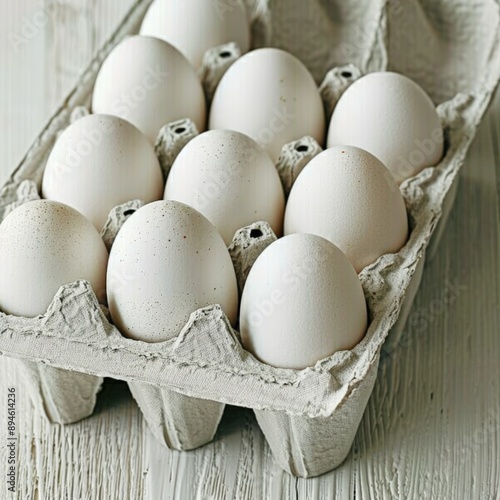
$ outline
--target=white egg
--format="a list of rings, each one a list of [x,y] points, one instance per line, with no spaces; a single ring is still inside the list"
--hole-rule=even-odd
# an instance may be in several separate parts
[[[148,203],[162,198],[163,188],[163,175],[153,147],[146,137],[135,126],[120,118],[108,115],[88,115],[71,124],[58,139],[49,157],[45,168],[42,186],[42,196],[47,199],[58,201],[73,207],[89,218],[98,230],[102,229],[112,208],[133,199],[139,199]]]
[[[184,56],[175,48],[166,42],[157,38],[142,36],[132,36],[121,42],[108,56],[100,68],[94,88],[92,104],[93,112],[118,116],[129,121],[138,128],[154,143],[161,127],[170,122],[190,117],[200,132],[206,129],[206,106],[204,92],[194,69]]]
[[[240,0],[233,0],[229,3],[210,0],[155,0],[149,8],[141,26],[140,34],[152,36],[165,40],[178,49],[190,62],[196,69],[201,66],[204,53],[209,49],[230,42],[236,42],[243,54],[248,51],[250,42],[250,29],[245,7]]]
[[[256,261],[248,276],[242,297],[240,317],[241,336],[244,347],[264,363],[281,368],[303,369],[339,351],[353,348],[364,336],[367,326],[367,311],[362,287],[354,269],[343,253],[335,245],[320,237],[309,234],[294,234],[278,240],[265,249]]]
[[[80,279],[88,280],[97,296],[102,301],[106,298],[105,282],[108,254],[105,246],[98,232],[88,219],[72,208],[63,204],[46,200],[39,200],[26,203],[17,208],[8,215],[0,226],[0,308],[3,312],[19,316],[32,317],[45,313],[60,287]]]
[[[379,72],[366,75],[351,85],[342,96],[336,106],[330,122],[327,142],[329,147],[340,145],[350,145],[359,147],[368,151],[377,157],[392,173],[398,183],[415,175],[423,169],[437,164],[443,156],[443,133],[440,120],[433,103],[423,89],[410,79],[400,74],[389,72]]]
[[[215,93],[211,108],[209,124],[209,129],[230,129],[239,131],[251,137],[268,151],[273,161],[277,163],[283,146],[288,143],[306,136],[311,136],[320,144],[324,144],[325,120],[323,104],[315,81],[305,66],[294,56],[282,50],[271,48],[266,48],[253,51],[238,59],[225,73]]]
[[[299,175],[291,191],[286,208],[284,229],[285,234],[300,233],[312,233],[324,237],[339,247],[347,256],[358,272],[384,254],[398,252],[407,241],[408,233],[408,220],[404,201],[399,189],[392,176],[380,161],[371,154],[357,147],[343,146],[329,149],[321,153],[310,162]]]
[[[159,201],[144,206],[129,218],[118,234],[111,251],[108,268],[108,301],[111,315],[114,322],[124,336],[148,342],[159,342],[177,336],[188,321],[190,314],[199,308],[214,304],[220,304],[228,319],[234,324],[236,320],[238,307],[238,294],[235,273],[229,253],[221,237],[211,223],[197,211],[187,205],[173,201]]]
[[[275,166],[266,152],[252,139],[238,132],[232,131],[215,130],[203,133],[187,144],[176,159],[168,177],[165,190],[165,199],[181,201],[193,207],[210,220],[222,236],[228,247],[238,229],[259,221],[267,221],[278,236],[282,233],[285,202],[283,188]]]

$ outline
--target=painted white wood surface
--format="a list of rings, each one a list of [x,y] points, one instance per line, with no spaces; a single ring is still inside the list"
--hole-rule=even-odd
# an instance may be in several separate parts
[[[17,498],[24,499],[296,499],[392,498],[445,499],[500,499],[500,345],[499,260],[500,96],[484,120],[467,160],[457,199],[436,260],[427,267],[401,347],[382,362],[376,385],[349,457],[340,468],[319,478],[307,480],[293,478],[277,467],[250,411],[228,408],[215,441],[203,448],[186,454],[160,448],[151,436],[125,385],[111,380],[106,383],[94,415],[85,421],[65,428],[47,424],[33,409],[11,361],[0,357],[0,499],[5,498],[6,387],[16,386],[18,395],[19,448]],[[6,178],[77,76],[79,71],[129,6],[130,0],[29,0],[1,0],[0,13],[0,181]],[[23,27],[36,19],[42,5],[58,5],[53,17],[15,50],[10,33],[23,35]]]

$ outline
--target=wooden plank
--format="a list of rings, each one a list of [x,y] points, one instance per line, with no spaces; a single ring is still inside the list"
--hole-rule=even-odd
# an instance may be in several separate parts
[[[45,98],[45,29],[42,22],[38,17],[41,11],[34,0],[7,0],[2,2],[0,20],[0,90],[0,129],[2,137],[0,151],[0,183],[2,184],[20,160],[47,119],[49,111]]]
[[[2,14],[0,18],[0,68],[1,72],[0,85],[0,130],[4,133],[0,157],[0,183],[2,184],[17,164],[60,102],[73,86],[78,76],[88,63],[95,52],[112,32],[120,19],[127,11],[135,0],[6,0],[2,5]]]
[[[370,403],[356,440],[359,458],[356,489],[362,498],[499,498],[500,403],[499,323],[499,262],[498,197],[495,189],[500,160],[494,153],[500,138],[493,125],[500,115],[500,97],[494,107],[486,118],[471,149],[461,180],[456,205],[453,210],[436,260],[426,269],[406,330],[405,345],[399,348],[391,358],[383,362]]]
[[[131,0],[108,0],[104,1],[94,0],[44,0],[54,5],[53,14],[47,26],[47,55],[51,71],[48,75],[49,82],[46,97],[50,105],[54,109],[73,87],[79,76],[104,42],[113,32],[118,22],[135,2]]]

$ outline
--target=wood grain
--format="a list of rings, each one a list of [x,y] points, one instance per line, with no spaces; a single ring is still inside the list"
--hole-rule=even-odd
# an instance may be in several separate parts
[[[2,142],[0,150],[0,181],[3,185],[4,180],[20,160],[49,116],[50,111],[45,98],[45,30],[37,28],[30,30],[28,26],[37,10],[34,0],[6,0],[1,4],[0,27],[0,97],[1,101],[0,112],[0,129],[2,133]]]
[[[8,498],[3,480],[5,467],[6,387],[15,386],[18,393],[19,461],[17,498],[22,499],[309,499],[481,499],[500,498],[500,397],[499,274],[500,96],[483,122],[463,170],[457,199],[436,259],[427,267],[400,347],[383,360],[375,387],[349,457],[339,469],[316,479],[296,479],[278,469],[251,412],[228,407],[214,442],[200,449],[183,453],[167,450],[158,445],[147,428],[125,384],[107,380],[92,418],[65,428],[47,423],[34,411],[17,375],[14,361],[0,358],[0,498]],[[65,0],[49,25],[16,51],[7,37],[0,38],[0,121],[3,132],[0,141],[0,181],[8,174],[58,102],[74,82],[80,70],[133,0]],[[6,0],[0,8],[1,33],[20,32],[24,16],[30,20],[40,5],[34,0]]]

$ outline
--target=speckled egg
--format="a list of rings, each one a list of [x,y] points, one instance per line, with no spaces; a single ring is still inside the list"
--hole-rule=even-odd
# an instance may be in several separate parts
[[[437,164],[443,156],[443,132],[440,120],[433,102],[420,86],[406,76],[391,72],[376,72],[364,76],[351,85],[342,96],[336,106],[330,122],[327,141],[328,147],[340,145],[351,145],[365,149],[377,157],[392,173],[398,183],[415,175],[423,169]]]
[[[238,294],[235,273],[229,253],[222,238],[212,224],[202,215],[191,207],[177,201],[159,201],[144,206],[131,216],[119,232],[110,254],[107,278],[108,282],[108,301],[111,315],[114,323],[124,336],[148,342],[157,342],[167,340],[178,335],[187,322],[191,313],[202,307],[219,303],[228,318],[234,324],[236,320],[238,307]]]
[[[187,60],[175,47],[160,39],[144,36],[131,36],[123,41],[113,49],[101,66],[95,84],[92,101],[92,109],[94,113],[109,114],[128,120],[143,132],[154,145],[160,128],[173,121],[189,118],[195,123],[200,132],[206,129],[206,106],[204,92],[195,70]]]
[[[236,42],[243,54],[249,49],[250,37],[249,21],[242,1],[236,0],[229,2],[209,0],[155,0],[150,6],[142,23],[140,33],[163,39],[177,48],[190,62],[196,69],[201,66],[204,53],[209,49],[230,42]]]
[[[3,312],[19,316],[32,317],[45,313],[58,290],[62,285],[69,284],[79,279],[88,280],[99,300],[104,301],[106,296],[105,288],[106,269],[108,254],[105,246],[97,231],[90,221],[73,208],[57,202],[45,200],[26,202],[8,215],[0,226],[0,308]]]
[[[120,118],[108,115],[89,115],[78,120],[69,126],[58,139],[49,157],[45,168],[42,186],[42,197],[64,203],[78,210],[93,222],[96,228],[100,231],[104,225],[112,208],[130,200],[139,199],[147,203],[161,199],[163,191],[163,177],[158,159],[150,142],[135,126]]]
[[[367,311],[362,287],[354,269],[343,253],[333,244],[321,237],[309,234],[294,234],[278,240],[266,248],[256,261],[248,276],[242,296],[240,319],[241,336],[244,347],[264,363],[281,368],[303,369],[339,351],[353,348],[364,336],[367,326]]]
[[[358,272],[384,254],[398,252],[407,241],[408,233],[408,220],[404,201],[399,189],[391,174],[380,161],[371,154],[359,148],[347,146],[342,146],[329,149],[321,153],[310,162],[299,175],[290,193],[285,214],[285,234],[300,233],[312,233],[324,237],[339,247],[347,256]]]
[[[275,166],[267,152],[248,136],[235,131],[216,130],[203,133],[188,143],[176,158],[166,183],[165,198],[183,202],[193,207],[209,219],[221,234],[228,247],[238,229],[259,221],[267,221],[278,236],[282,233],[285,202],[283,188]]]
[[[266,149],[275,163],[278,161],[283,145],[306,136],[311,136],[320,144],[324,144],[325,126],[324,109],[317,85],[306,67],[293,55],[280,49],[270,48],[263,48],[248,53],[236,61],[225,73],[216,90],[211,107],[209,122],[209,129],[227,129],[236,130],[250,136]]]

